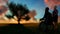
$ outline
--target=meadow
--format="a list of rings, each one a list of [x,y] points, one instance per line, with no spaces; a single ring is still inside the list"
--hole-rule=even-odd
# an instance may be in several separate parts
[[[22,34],[60,34],[60,23],[58,23],[58,29],[56,31],[52,29],[52,30],[47,32],[43,31],[42,32],[39,28],[39,23],[27,23],[23,24],[19,24],[21,25],[17,24],[7,24],[9,25],[4,24],[7,26],[0,26],[0,30],[1,34],[2,32],[10,34],[19,34],[17,33]],[[44,31],[45,27],[44,29],[45,25],[43,28]],[[1,25],[2,25],[2,24],[1,23]]]

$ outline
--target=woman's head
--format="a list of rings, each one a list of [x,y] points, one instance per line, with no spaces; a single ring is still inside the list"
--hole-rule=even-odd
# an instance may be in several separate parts
[[[48,6],[47,8],[46,6],[46,10],[49,10]]]
[[[49,10],[49,8],[47,6],[45,9],[45,12],[48,12]]]

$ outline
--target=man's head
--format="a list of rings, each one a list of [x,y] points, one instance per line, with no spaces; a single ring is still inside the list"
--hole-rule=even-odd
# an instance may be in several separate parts
[[[58,8],[56,7],[58,6],[54,6],[54,9]]]

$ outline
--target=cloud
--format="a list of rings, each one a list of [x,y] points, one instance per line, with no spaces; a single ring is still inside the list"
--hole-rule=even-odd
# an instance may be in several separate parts
[[[8,0],[0,0],[0,16],[6,13],[8,9],[6,6],[6,2],[7,4]]]
[[[0,15],[5,14],[7,11],[8,10],[7,7],[3,6],[0,6]]]
[[[51,9],[55,8],[53,7],[55,6],[59,6],[60,4],[60,0],[44,0],[45,4]]]
[[[33,10],[29,12],[31,13],[27,14],[32,18],[34,18],[36,16],[36,12],[37,11]]]
[[[0,6],[3,5],[7,5],[5,4],[9,1],[7,0],[0,0]]]

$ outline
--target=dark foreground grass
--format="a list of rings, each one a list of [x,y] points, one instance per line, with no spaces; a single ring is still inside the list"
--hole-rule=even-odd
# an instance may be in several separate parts
[[[58,29],[57,30],[53,30],[53,29],[48,31],[43,31],[46,29],[44,27],[42,28],[43,30],[42,32],[40,28],[39,30],[39,28],[34,26],[35,27],[28,27],[24,26],[21,24],[22,25],[16,24],[11,24],[8,26],[0,27],[0,32],[3,34],[3,33],[6,34],[60,34],[60,24],[58,24]]]

